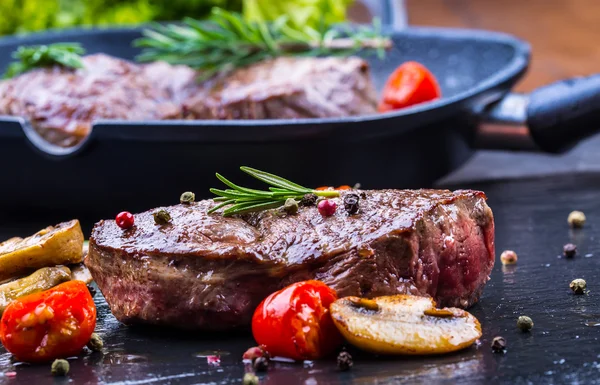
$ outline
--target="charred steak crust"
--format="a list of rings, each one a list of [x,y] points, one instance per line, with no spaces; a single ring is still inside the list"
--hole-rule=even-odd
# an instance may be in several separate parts
[[[307,279],[319,279],[331,286],[342,296],[357,295],[366,297],[404,293],[432,296],[440,306],[468,307],[478,300],[494,264],[494,224],[492,210],[486,205],[484,193],[475,191],[419,190],[362,191],[359,214],[349,216],[342,208],[331,217],[322,217],[315,207],[302,207],[297,215],[282,217],[271,210],[239,217],[224,218],[218,213],[209,215],[205,213],[214,203],[210,200],[165,208],[173,217],[169,224],[156,226],[150,211],[135,215],[135,226],[125,232],[112,220],[99,221],[93,229],[86,263],[116,318],[125,323],[166,324],[189,329],[224,329],[247,326],[258,303],[270,293],[290,283]],[[342,191],[338,207],[346,193]]]

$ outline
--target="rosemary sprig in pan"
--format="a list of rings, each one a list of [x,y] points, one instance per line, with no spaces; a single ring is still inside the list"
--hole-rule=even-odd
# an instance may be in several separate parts
[[[189,18],[185,19],[183,25],[167,24],[169,25],[154,24],[153,29],[147,29],[143,32],[144,37],[134,41],[134,45],[143,49],[137,60],[143,62],[162,60],[172,64],[183,64],[202,71],[202,81],[218,72],[249,65],[265,59],[281,56],[318,56],[325,55],[348,56],[365,49],[377,52],[380,57],[384,57],[385,49],[392,47],[390,39],[382,36],[378,21],[371,27],[363,26],[355,29],[330,26],[323,23],[319,31],[314,29],[296,30],[288,25],[288,16],[283,16],[272,22],[248,22],[240,14],[213,7],[211,18],[205,21],[199,21]]]
[[[218,173],[215,175],[218,179],[230,188],[225,190],[211,188],[210,191],[219,197],[212,199],[216,202],[220,202],[216,206],[210,209],[207,213],[212,213],[224,207],[229,206],[223,210],[222,216],[227,216],[265,210],[279,207],[284,205],[286,200],[290,198],[301,199],[307,194],[313,194],[323,197],[336,197],[340,195],[338,191],[324,191],[307,188],[275,175],[248,167],[242,166],[240,169],[251,176],[271,186],[268,191],[251,189],[239,186],[233,183]]]
[[[79,43],[54,43],[56,44],[29,46],[21,46],[12,54],[13,58],[18,60],[9,65],[4,75],[4,78],[10,78],[39,67],[48,67],[54,65],[60,65],[69,68],[83,68],[83,63],[81,59],[81,55],[85,54],[85,50]]]

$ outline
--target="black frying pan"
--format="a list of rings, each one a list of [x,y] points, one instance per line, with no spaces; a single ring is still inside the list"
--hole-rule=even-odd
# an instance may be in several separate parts
[[[110,218],[120,210],[139,211],[157,206],[176,203],[181,192],[191,190],[201,197],[209,197],[208,187],[220,186],[213,174],[217,171],[242,183],[252,183],[237,170],[239,166],[246,165],[276,173],[308,186],[351,184],[359,181],[364,188],[409,188],[426,187],[460,165],[472,155],[475,144],[511,147],[528,146],[551,152],[563,151],[579,139],[594,131],[600,118],[600,92],[600,77],[561,82],[525,96],[508,93],[525,71],[529,60],[529,45],[509,35],[480,31],[425,28],[411,28],[393,34],[394,48],[383,62],[370,58],[375,85],[380,89],[388,75],[402,62],[415,59],[430,68],[440,81],[444,97],[440,100],[385,114],[338,119],[279,120],[263,121],[166,121],[144,122],[98,121],[88,139],[76,148],[62,149],[45,143],[22,118],[0,117],[0,164],[4,165],[0,193],[0,213],[10,212],[59,210],[64,217],[89,215]],[[33,35],[25,38],[8,38],[0,41],[0,70],[4,69],[17,45],[72,41],[81,42],[90,53],[103,52],[131,60],[138,53],[129,43],[140,34],[137,29],[112,29],[108,30],[81,30]]]

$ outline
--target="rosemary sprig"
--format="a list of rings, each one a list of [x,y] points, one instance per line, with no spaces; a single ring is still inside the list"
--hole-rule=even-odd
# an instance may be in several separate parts
[[[9,65],[4,75],[4,78],[10,78],[36,68],[47,67],[54,65],[59,65],[70,68],[83,68],[83,63],[81,59],[81,55],[85,54],[85,49],[78,43],[54,43],[56,44],[29,46],[20,46],[11,56],[17,60]]]
[[[290,56],[351,55],[362,50],[375,50],[381,58],[392,42],[381,34],[380,26],[376,21],[373,27],[363,26],[355,29],[341,28],[325,24],[317,30],[308,27],[303,30],[297,30],[289,26],[288,17],[284,15],[272,22],[251,22],[244,19],[241,14],[213,7],[211,19],[200,21],[189,18],[184,19],[183,25],[169,24],[153,24],[153,28],[144,30],[143,37],[134,41],[134,45],[142,48],[141,54],[137,56],[138,61],[145,62],[161,60],[173,64],[183,64],[203,71],[202,79],[206,79],[218,72],[249,65],[265,59],[281,56]]]
[[[307,194],[313,194],[323,197],[336,197],[340,195],[338,191],[329,191],[315,190],[307,188],[275,175],[248,167],[243,166],[239,168],[244,172],[257,179],[270,185],[269,190],[258,190],[242,187],[233,183],[218,173],[216,173],[216,177],[230,189],[224,190],[213,188],[209,190],[218,197],[212,200],[219,203],[207,212],[212,213],[224,207],[229,206],[223,210],[222,216],[227,216],[265,210],[279,207],[284,205],[286,200],[290,198],[301,199]]]

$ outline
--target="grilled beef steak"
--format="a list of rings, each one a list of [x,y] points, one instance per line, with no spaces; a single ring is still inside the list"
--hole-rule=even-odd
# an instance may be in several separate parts
[[[340,117],[376,113],[377,95],[371,82],[368,64],[358,57],[342,58],[300,58],[282,57],[261,62],[207,82],[203,85],[203,89],[184,103],[184,109],[187,117],[198,119],[282,119]]]
[[[34,70],[0,83],[0,114],[21,116],[29,119],[34,128],[48,141],[61,146],[72,146],[84,139],[90,132],[92,121],[102,119],[144,120],[181,118],[181,105],[174,100],[173,93],[181,92],[180,83],[194,82],[195,72],[184,66],[169,66],[169,83],[155,81],[160,76],[151,76],[156,72],[164,73],[164,63],[152,64],[148,68],[102,54],[88,55],[83,58],[84,68],[76,70],[68,69],[57,66],[51,68]]]
[[[131,120],[198,119],[245,119],[336,117],[376,113],[376,95],[370,79],[367,62],[358,58],[281,58],[263,62],[216,77],[202,84],[197,83],[198,73],[186,66],[173,66],[163,62],[139,65],[102,54],[96,54],[83,57],[84,68],[75,70],[56,67],[34,70],[0,83],[0,115],[22,116],[28,119],[41,136],[50,142],[65,147],[77,144],[89,134],[93,121],[103,119]]]
[[[467,307],[477,301],[494,264],[494,228],[493,215],[482,192],[435,190],[383,190],[361,192],[359,213],[350,216],[343,208],[342,197],[338,199],[338,209],[334,216],[322,217],[315,206],[300,208],[298,214],[282,216],[276,209],[233,218],[205,212],[215,204],[211,200],[165,208],[173,218],[168,224],[156,225],[151,211],[135,215],[135,226],[124,231],[112,220],[101,221],[94,227],[85,261],[116,318],[125,323],[144,323],[170,325],[192,329],[223,329],[249,325],[254,309],[267,295],[293,282],[310,279],[322,280],[336,290],[340,296],[374,296],[408,293],[432,296],[439,305]]]

